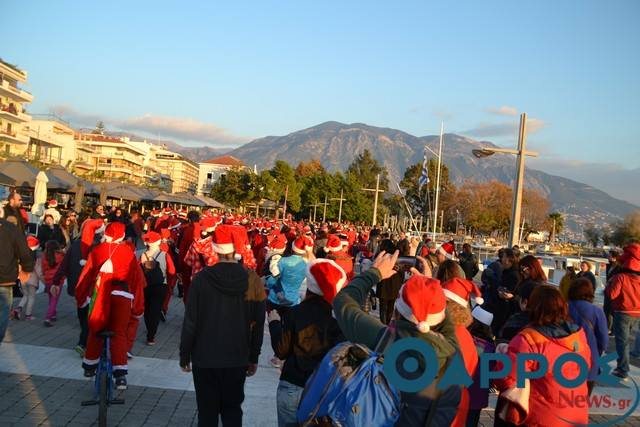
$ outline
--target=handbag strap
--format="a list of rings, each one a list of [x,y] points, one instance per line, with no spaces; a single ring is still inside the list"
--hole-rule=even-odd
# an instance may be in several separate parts
[[[384,330],[382,335],[379,339],[373,351],[381,354],[385,352],[395,341],[397,333],[395,321],[393,319],[389,324]]]

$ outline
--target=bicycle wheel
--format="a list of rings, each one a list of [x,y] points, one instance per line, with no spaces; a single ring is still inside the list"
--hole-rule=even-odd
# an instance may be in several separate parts
[[[99,375],[99,412],[98,423],[99,427],[107,427],[107,419],[108,397],[108,383],[109,379],[108,374],[106,370],[102,370]]]

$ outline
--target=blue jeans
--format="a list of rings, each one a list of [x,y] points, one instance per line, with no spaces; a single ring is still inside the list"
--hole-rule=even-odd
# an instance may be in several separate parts
[[[637,358],[640,357],[640,330],[639,328],[636,332],[634,347],[634,348],[631,353],[633,356]]]
[[[12,306],[13,300],[13,290],[12,286],[0,286],[0,344],[3,341],[9,321],[9,318]]]
[[[613,317],[613,331],[615,338],[616,351],[618,355],[617,362],[617,368],[623,375],[628,375],[629,369],[629,341],[631,332],[640,321],[640,318],[631,316],[621,312],[615,311]]]
[[[277,391],[277,407],[278,427],[289,427],[298,425],[296,414],[299,403],[303,390],[303,388],[282,380],[279,383]]]

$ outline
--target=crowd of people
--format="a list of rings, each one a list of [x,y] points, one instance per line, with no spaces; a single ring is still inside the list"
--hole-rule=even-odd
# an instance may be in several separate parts
[[[518,387],[515,368],[518,353],[539,353],[550,363],[571,352],[582,356],[589,367],[588,381],[572,390],[573,395],[590,396],[599,373],[597,359],[607,350],[609,335],[614,335],[619,360],[613,374],[623,380],[629,375],[629,358],[640,356],[640,338],[630,352],[630,337],[640,320],[640,243],[631,244],[611,264],[605,294],[605,311],[593,303],[596,290],[595,278],[586,265],[568,270],[559,287],[548,284],[542,265],[535,256],[522,254],[517,247],[501,249],[497,258],[480,273],[478,260],[467,243],[458,254],[454,241],[438,244],[427,235],[415,236],[345,223],[310,223],[289,218],[279,221],[227,213],[165,209],[148,211],[145,215],[100,205],[83,214],[61,209],[52,199],[35,232],[28,225],[19,194],[11,193],[0,218],[0,343],[9,319],[34,320],[34,303],[41,282],[49,301],[42,322],[48,328],[56,325],[56,308],[63,289],[75,300],[80,331],[76,347],[86,376],[94,377],[102,348],[101,330],[112,331],[111,350],[116,387],[126,390],[128,366],[141,318],[146,332],[145,345],[155,345],[158,328],[166,321],[171,298],[181,298],[185,305],[180,345],[180,368],[193,374],[200,425],[241,426],[245,379],[257,373],[266,322],[271,342],[271,365],[281,370],[280,381],[274,388],[279,427],[298,425],[298,409],[304,390],[324,356],[339,343],[349,341],[374,349],[391,330],[395,339],[413,337],[428,343],[436,352],[439,373],[457,356],[473,384],[468,388],[451,386],[440,394],[429,388],[413,393],[401,392],[402,408],[397,425],[435,425],[476,426],[494,388],[498,394],[495,425],[567,425],[588,423],[588,407],[562,405],[559,396],[569,390],[548,371]],[[487,387],[479,385],[479,357],[486,353],[503,353],[513,362],[514,370]],[[578,364],[565,364],[565,377],[577,376]],[[15,291],[23,295],[15,305],[12,300]],[[549,413],[556,416],[550,424]]]

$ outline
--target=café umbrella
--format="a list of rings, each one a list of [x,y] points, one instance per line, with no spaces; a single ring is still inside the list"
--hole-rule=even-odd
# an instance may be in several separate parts
[[[31,209],[31,213],[39,217],[43,215],[45,208],[45,204],[47,200],[47,184],[49,180],[47,176],[44,171],[39,171],[36,178],[34,189],[33,204]]]

